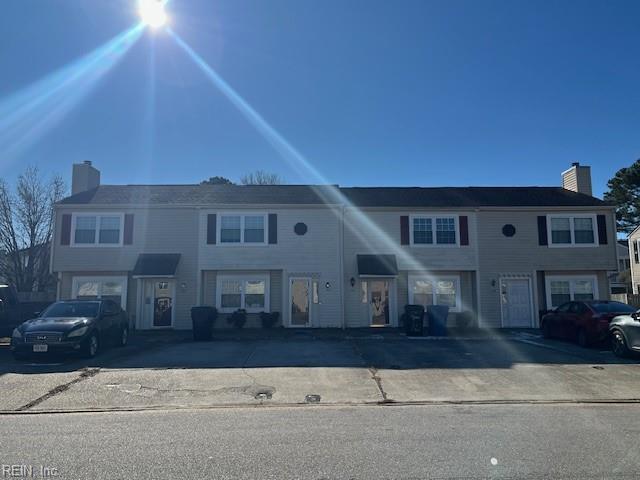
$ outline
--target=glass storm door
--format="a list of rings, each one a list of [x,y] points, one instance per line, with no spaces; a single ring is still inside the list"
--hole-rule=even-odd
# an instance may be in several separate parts
[[[153,327],[168,327],[172,326],[173,289],[173,281],[164,280],[160,281],[154,281],[154,292],[153,315]]]
[[[369,282],[370,298],[369,297],[370,307],[370,317],[372,326],[384,326],[389,325],[390,316],[389,307],[389,280],[374,280]]]
[[[291,314],[290,323],[292,327],[306,327],[310,325],[310,308],[311,300],[310,296],[311,290],[311,280],[308,278],[292,278],[290,281],[290,312]]]

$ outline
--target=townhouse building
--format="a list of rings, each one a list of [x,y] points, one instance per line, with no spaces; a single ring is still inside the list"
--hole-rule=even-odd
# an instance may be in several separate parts
[[[536,327],[540,312],[574,299],[609,298],[608,272],[617,267],[614,208],[592,196],[589,167],[576,164],[562,174],[563,187],[345,187],[330,185],[283,185],[261,186],[213,185],[101,185],[99,171],[89,162],[73,165],[72,195],[56,204],[55,232],[50,265],[58,280],[58,298],[114,298],[129,312],[135,329],[191,328],[190,308],[197,305],[214,305],[222,315],[216,326],[228,326],[223,317],[240,308],[247,310],[250,326],[259,326],[258,313],[279,311],[283,327],[331,327],[340,328],[397,326],[405,304],[448,305],[452,325],[460,315],[471,315],[482,327]]]

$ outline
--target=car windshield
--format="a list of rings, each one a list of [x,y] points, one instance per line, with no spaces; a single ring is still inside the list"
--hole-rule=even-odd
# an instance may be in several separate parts
[[[628,305],[620,302],[602,302],[598,303],[592,303],[591,306],[596,312],[601,313],[632,313],[637,310],[633,307]]]
[[[59,302],[53,304],[43,312],[42,317],[93,317],[97,316],[99,309],[99,302]]]

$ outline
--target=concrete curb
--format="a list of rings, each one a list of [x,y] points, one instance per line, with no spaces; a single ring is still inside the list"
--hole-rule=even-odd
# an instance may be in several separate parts
[[[106,413],[160,411],[190,411],[240,408],[245,409],[251,409],[266,408],[270,409],[289,408],[333,408],[356,407],[392,407],[415,406],[480,406],[503,405],[621,405],[634,405],[640,404],[640,398],[630,398],[628,399],[552,399],[542,400],[538,399],[502,400],[455,400],[395,401],[391,400],[372,402],[344,402],[311,404],[302,402],[298,403],[225,404],[192,406],[186,405],[127,407],[90,408],[35,410],[18,411],[14,410],[0,410],[0,416],[41,415],[84,413]]]

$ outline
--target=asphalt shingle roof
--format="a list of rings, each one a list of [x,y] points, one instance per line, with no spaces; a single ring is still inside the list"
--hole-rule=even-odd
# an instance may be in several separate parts
[[[94,189],[68,197],[59,202],[63,205],[74,204],[119,205],[175,205],[248,204],[283,205],[290,204],[309,205],[331,203],[339,203],[335,194],[337,187],[328,185],[274,185],[270,186],[214,185],[103,185]],[[339,192],[352,204],[362,207],[540,207],[604,206],[608,204],[597,198],[556,187],[361,187],[340,187]]]

